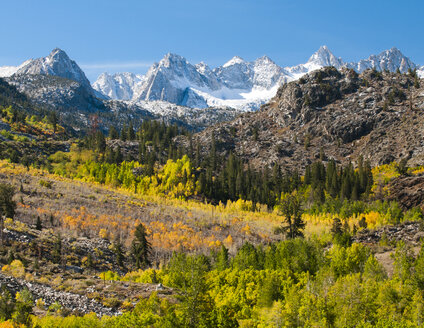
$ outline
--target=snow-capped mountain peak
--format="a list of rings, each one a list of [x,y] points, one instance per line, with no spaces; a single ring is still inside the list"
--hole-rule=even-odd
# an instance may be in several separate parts
[[[30,60],[20,66],[18,70],[13,74],[22,75],[35,74],[48,75],[52,75],[67,78],[78,82],[91,91],[91,86],[83,71],[81,69],[75,62],[69,58],[65,51],[55,47],[48,56]]]
[[[398,69],[403,73],[407,72],[409,69],[413,69],[417,67],[408,57],[404,56],[400,50],[395,47],[391,47],[393,48],[384,51],[377,55],[372,55],[368,58],[362,60],[357,63],[352,63],[348,65],[348,66],[353,68],[359,72],[362,72],[367,69],[372,68],[381,71],[385,70],[394,71]]]
[[[183,66],[188,64],[187,59],[179,55],[173,53],[169,53],[165,55],[159,63],[159,66],[163,66],[168,68],[176,65]]]
[[[223,65],[221,66],[224,68],[238,64],[246,64],[245,60],[242,58],[238,56],[235,56]]]
[[[338,68],[342,67],[344,63],[343,62],[341,58],[339,58],[335,57],[331,51],[330,51],[326,45],[325,45],[323,46],[322,46],[310,57],[308,61],[305,65],[307,65],[311,67],[315,66],[318,67],[333,66],[337,68]]]
[[[257,64],[272,64],[276,65],[274,61],[273,61],[267,56],[265,55],[261,57],[257,59],[256,59],[254,63]]]

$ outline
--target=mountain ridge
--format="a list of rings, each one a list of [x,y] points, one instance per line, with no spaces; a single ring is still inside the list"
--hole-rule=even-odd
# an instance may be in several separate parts
[[[278,88],[282,84],[298,79],[308,73],[326,66],[333,66],[339,69],[343,67],[355,69],[359,73],[370,68],[374,68],[379,71],[388,70],[393,72],[398,69],[404,73],[411,69],[417,69],[420,76],[424,76],[424,68],[415,64],[395,47],[357,62],[344,62],[341,57],[336,57],[324,44],[305,63],[289,67],[280,67],[267,56],[263,56],[251,62],[245,61],[241,56],[235,56],[221,66],[211,69],[204,62],[194,65],[190,64],[184,57],[175,54],[169,53],[160,61],[151,66],[142,83],[132,85],[136,87],[132,90],[133,98],[127,99],[135,102],[144,100],[164,100],[183,106],[204,108],[210,106],[232,107],[244,111],[256,110],[273,96]],[[110,90],[120,90],[122,85],[109,80],[102,83],[98,80],[92,84],[98,92],[109,94],[118,94]],[[114,73],[114,79],[122,74],[127,73]]]
[[[162,118],[167,121],[178,122],[194,130],[200,130],[215,123],[230,120],[244,111],[254,111],[275,96],[279,87],[325,65],[332,65],[340,70],[348,67],[359,70],[373,65],[379,69],[405,69],[416,66],[395,47],[376,56],[372,56],[358,64],[347,64],[340,58],[335,57],[325,45],[309,58],[307,63],[285,68],[280,67],[267,56],[263,56],[249,63],[240,57],[234,57],[223,65],[212,69],[204,62],[194,65],[190,64],[184,57],[169,53],[158,63],[154,64],[145,76],[128,73],[110,75],[106,73],[100,75],[104,82],[93,83],[94,89],[89,83],[84,73],[75,61],[71,60],[63,50],[56,48],[48,56],[29,60],[17,67],[0,68],[0,74],[6,72],[10,75],[5,80],[27,95],[35,104],[46,105],[51,109],[61,112],[63,117],[77,129],[88,124],[90,115],[98,112],[105,116],[105,125],[114,124],[118,126],[126,119]],[[108,95],[103,95],[95,89],[101,89]],[[104,86],[111,86],[105,92]]]

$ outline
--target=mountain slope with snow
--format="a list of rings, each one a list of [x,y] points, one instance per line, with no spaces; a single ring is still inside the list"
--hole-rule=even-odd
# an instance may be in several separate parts
[[[375,69],[379,71],[387,70],[393,72],[395,72],[398,68],[402,73],[406,73],[410,69],[414,69],[418,67],[408,58],[403,55],[400,50],[394,47],[389,50],[384,51],[377,55],[371,55],[368,59],[364,59],[356,63],[351,63],[347,64],[348,67],[353,68],[360,73],[367,69]]]
[[[335,56],[326,46],[322,46],[309,59],[306,63],[290,67],[280,67],[269,58],[264,56],[252,62],[246,61],[240,57],[236,56],[224,64],[212,70],[203,62],[193,66],[183,57],[173,54],[168,54],[158,63],[154,64],[143,78],[137,76],[137,83],[133,75],[130,79],[116,78],[130,73],[122,73],[112,76],[102,74],[97,81],[93,84],[93,88],[113,99],[129,100],[133,102],[148,101],[167,101],[178,105],[196,108],[205,108],[210,106],[229,107],[244,111],[256,110],[264,103],[274,96],[279,86],[285,83],[298,79],[308,73],[326,66],[333,66],[339,69],[343,67],[352,68],[359,72],[369,68],[374,68],[379,71],[384,70],[405,72],[409,69],[419,68],[411,60],[403,55],[396,47],[355,63],[347,63]],[[417,73],[424,75],[424,68]]]
[[[75,61],[71,60],[65,52],[59,48],[55,48],[48,56],[30,60],[21,65],[18,70],[13,74],[18,75],[47,75],[56,76],[75,81],[79,83],[89,91],[91,89],[91,85],[84,73]]]
[[[102,73],[99,77],[92,85],[94,89],[100,92],[106,96],[112,99],[127,100],[131,100],[134,95],[134,91],[142,84],[145,79],[144,75],[139,75],[131,73],[118,73],[111,75],[107,73]]]

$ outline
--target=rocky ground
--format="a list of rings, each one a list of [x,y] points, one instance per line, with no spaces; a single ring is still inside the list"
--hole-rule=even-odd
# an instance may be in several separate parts
[[[121,311],[105,306],[94,299],[90,299],[86,296],[68,292],[57,291],[51,287],[37,283],[11,277],[0,273],[0,285],[7,288],[13,295],[25,288],[29,290],[35,300],[42,299],[45,304],[46,309],[47,308],[54,303],[58,303],[63,307],[67,309],[72,309],[72,312],[80,313],[83,314],[93,312],[100,316],[107,315],[112,316],[121,314]]]
[[[140,298],[147,298],[155,291],[159,297],[173,298],[174,293],[172,289],[156,284],[145,284],[128,281],[112,281],[99,279],[99,272],[114,268],[114,262],[113,255],[109,248],[110,242],[97,238],[92,239],[83,238],[63,238],[63,247],[64,251],[63,259],[80,258],[93,254],[101,264],[94,267],[83,267],[62,262],[53,264],[52,251],[54,247],[51,243],[54,237],[50,231],[46,230],[42,232],[28,228],[24,229],[25,225],[21,223],[15,223],[12,229],[9,222],[5,224],[9,227],[4,229],[4,244],[0,248],[0,262],[3,267],[11,261],[10,257],[18,259],[26,265],[23,272],[8,270],[0,271],[0,286],[7,288],[13,295],[24,288],[28,288],[33,297],[34,301],[41,299],[44,303],[41,309],[38,305],[36,309],[38,314],[44,314],[54,302],[59,304],[66,313],[74,313],[78,315],[94,312],[99,316],[108,315],[117,315],[134,306]],[[121,275],[125,274],[118,269]]]
[[[395,244],[400,241],[403,241],[412,245],[415,246],[421,245],[421,240],[424,239],[424,232],[421,228],[422,222],[406,222],[401,224],[393,226],[387,226],[383,227],[373,230],[364,229],[359,231],[354,237],[354,241],[360,243],[366,244],[373,245],[380,243],[389,244]]]

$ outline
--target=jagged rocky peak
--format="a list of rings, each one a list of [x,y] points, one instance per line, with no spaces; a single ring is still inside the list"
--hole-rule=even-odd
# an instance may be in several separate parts
[[[66,52],[59,48],[55,48],[48,56],[35,59],[29,61],[24,65],[19,68],[15,74],[20,75],[36,74],[58,76],[79,82],[81,84],[91,90],[91,86],[83,71],[81,69],[76,63],[76,62],[70,59]]]
[[[211,70],[207,64],[202,61],[201,62],[195,65],[196,70],[200,73],[203,74],[208,74],[212,71]]]
[[[410,69],[414,69],[417,67],[408,57],[404,56],[400,50],[395,47],[384,51],[377,55],[372,55],[367,59],[362,60],[357,63],[358,64],[352,63],[348,66],[353,68],[359,72],[362,72],[370,68],[380,71],[388,70],[392,72],[396,71],[398,69],[403,73],[407,72],[409,68]]]
[[[323,45],[310,57],[307,63],[308,64],[313,64],[322,67],[329,66],[333,66],[337,68],[341,68],[344,64],[341,58],[339,58],[335,57],[331,51],[330,51],[326,45]]]
[[[268,64],[275,65],[276,65],[274,61],[269,58],[269,57],[265,55],[261,57],[260,57],[255,60],[255,64],[265,64],[270,65]]]
[[[159,62],[159,66],[163,66],[168,68],[171,67],[178,65],[179,66],[183,66],[188,65],[187,59],[179,55],[173,53],[169,53],[164,56],[164,58]]]

